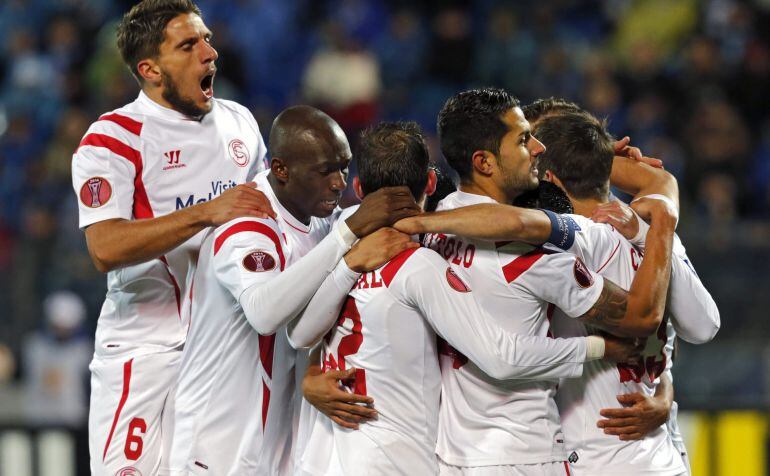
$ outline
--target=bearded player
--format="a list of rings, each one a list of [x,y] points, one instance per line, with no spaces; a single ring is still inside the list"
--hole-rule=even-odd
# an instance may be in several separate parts
[[[118,49],[142,90],[134,102],[101,116],[87,131],[72,159],[72,183],[79,201],[80,227],[84,230],[90,255],[99,270],[107,273],[107,294],[97,325],[92,371],[89,419],[89,444],[92,474],[114,474],[122,470],[146,474],[162,473],[161,458],[167,447],[169,405],[189,322],[189,282],[194,270],[202,230],[240,216],[267,216],[272,213],[268,200],[248,182],[264,167],[265,148],[256,122],[247,109],[235,103],[214,98],[217,53],[196,5],[188,0],[145,0],[132,8],[118,25]]]

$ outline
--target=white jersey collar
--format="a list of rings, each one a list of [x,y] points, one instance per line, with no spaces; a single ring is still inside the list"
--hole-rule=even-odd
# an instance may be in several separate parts
[[[144,91],[140,91],[138,96],[137,101],[148,114],[171,120],[181,120],[198,122],[197,119],[188,116],[180,112],[162,105],[151,99]],[[207,114],[207,115],[212,113],[213,109]]]
[[[458,190],[446,198],[452,197],[453,201],[458,204],[464,206],[482,203],[499,203],[489,196],[470,193]]]
[[[309,233],[312,228],[312,219],[309,225],[304,224],[293,216],[280,202],[275,195],[273,190],[267,178],[270,172],[270,168],[256,175],[255,179],[258,189],[262,191],[269,199],[277,215],[278,220],[282,221],[291,227],[303,233]]]

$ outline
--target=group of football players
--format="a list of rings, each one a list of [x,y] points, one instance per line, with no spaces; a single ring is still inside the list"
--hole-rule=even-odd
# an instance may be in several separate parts
[[[459,185],[436,173],[421,129],[413,122],[383,122],[363,131],[355,157],[358,173],[351,185],[361,204],[343,210],[338,207],[353,156],[347,136],[332,118],[311,106],[292,106],[274,120],[266,147],[251,112],[235,102],[213,98],[217,53],[197,7],[189,0],[143,0],[125,15],[118,28],[118,48],[142,89],[134,102],[101,116],[88,130],[73,157],[72,176],[88,247],[97,269],[108,273],[108,291],[97,326],[89,420],[91,472],[100,475],[571,475],[689,475],[686,451],[677,424],[671,371],[677,336],[693,344],[711,341],[719,327],[719,311],[696,274],[675,231],[679,212],[677,181],[656,160],[645,157],[625,139],[615,141],[601,121],[571,102],[548,98],[523,107],[509,92],[494,88],[467,90],[449,98],[438,115],[439,146]],[[610,184],[634,198],[628,206],[611,195]]]

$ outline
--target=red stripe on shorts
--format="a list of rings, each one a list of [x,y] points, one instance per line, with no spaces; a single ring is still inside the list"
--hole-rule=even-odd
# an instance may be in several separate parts
[[[114,433],[121,412],[128,398],[132,369],[132,364],[133,358],[124,363],[123,370],[123,386],[121,398],[115,413],[113,421],[105,446],[103,454],[103,461],[104,461]]]

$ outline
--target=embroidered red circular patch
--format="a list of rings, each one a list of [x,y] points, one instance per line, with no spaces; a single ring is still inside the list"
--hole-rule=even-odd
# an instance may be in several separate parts
[[[234,139],[229,143],[228,148],[230,156],[237,165],[241,167],[245,167],[249,162],[250,158],[248,149],[243,142],[239,139]]]
[[[115,476],[142,476],[142,473],[137,469],[133,467],[126,467],[118,470],[115,474]]]
[[[276,260],[267,252],[260,250],[255,250],[250,252],[243,258],[242,263],[244,268],[252,272],[260,272],[269,271],[275,268],[276,264]]]
[[[445,275],[448,283],[452,289],[463,293],[472,291],[462,280],[451,268],[447,268]]]
[[[573,267],[573,273],[576,280],[579,286],[583,288],[588,288],[594,284],[594,280],[591,274],[585,265],[579,257],[576,257],[575,263]]]
[[[85,182],[82,186],[79,194],[81,202],[86,206],[90,208],[97,208],[107,203],[112,194],[112,188],[110,184],[105,178],[99,177],[92,177]]]

